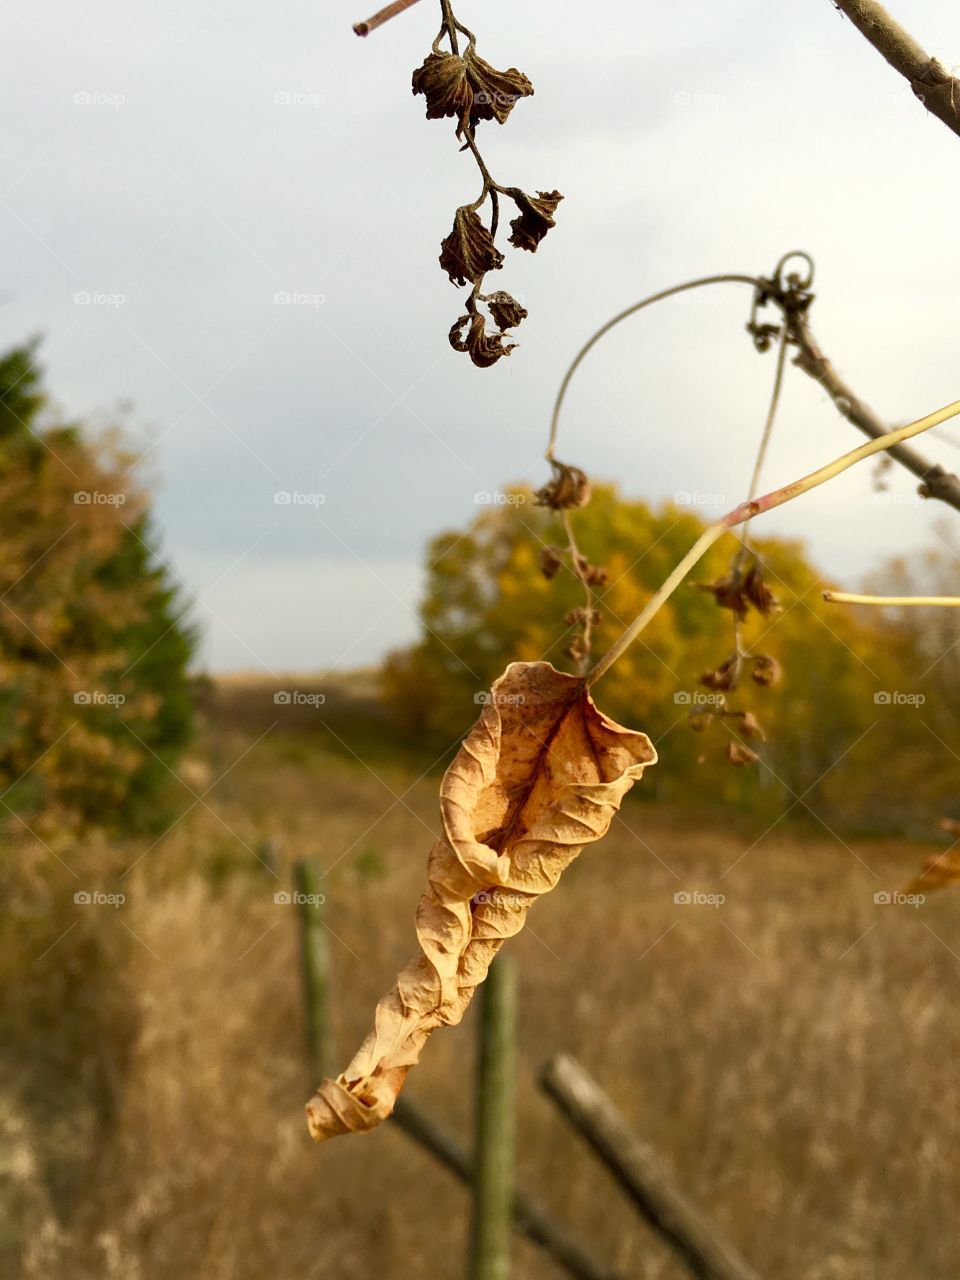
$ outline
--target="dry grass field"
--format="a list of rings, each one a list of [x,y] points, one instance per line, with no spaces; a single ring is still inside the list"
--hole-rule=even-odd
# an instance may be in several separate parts
[[[368,1027],[375,1003],[413,947],[413,914],[437,820],[436,779],[396,759],[364,764],[338,738],[311,733],[309,716],[265,735],[236,702],[227,726],[210,730],[204,756],[184,770],[183,817],[159,843],[122,851],[124,905],[62,908],[66,935],[44,955],[20,956],[23,1040],[3,1050],[0,1110],[3,1273],[29,1280],[319,1280],[402,1280],[461,1276],[469,1208],[465,1191],[392,1127],[315,1147],[307,1139],[302,1107],[314,1083],[304,1065],[295,908],[274,903],[295,857],[315,856],[323,870],[335,972],[337,1057],[346,1063]],[[960,962],[960,897],[945,894],[919,908],[876,906],[873,894],[899,885],[930,848],[833,836],[824,827],[767,826],[664,809],[644,798],[642,782],[608,838],[582,856],[513,945],[522,976],[518,1178],[627,1278],[679,1280],[683,1274],[537,1090],[536,1074],[549,1055],[564,1049],[582,1060],[680,1180],[768,1280],[957,1280],[960,1245],[953,1223],[960,1190],[960,1019],[955,1008]],[[407,1093],[466,1140],[470,1131],[473,1017],[436,1035],[409,1081]],[[517,1241],[516,1276],[544,1280],[561,1274],[528,1243]],[[680,892],[724,895],[721,906],[676,903]],[[275,871],[258,861],[266,838],[275,840]],[[88,888],[117,889],[118,878]]]

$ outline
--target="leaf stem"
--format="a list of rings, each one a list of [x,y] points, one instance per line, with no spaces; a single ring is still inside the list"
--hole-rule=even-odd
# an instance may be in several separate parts
[[[960,414],[960,399],[905,426],[895,429],[844,454],[798,480],[755,499],[744,501],[705,530],[638,615],[584,679],[587,689],[601,678],[641,633],[708,549],[728,531],[755,516],[774,509],[827,482],[861,461],[898,443],[930,429]]]

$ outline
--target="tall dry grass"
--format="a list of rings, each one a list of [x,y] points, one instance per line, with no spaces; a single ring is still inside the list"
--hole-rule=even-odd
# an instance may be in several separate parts
[[[68,883],[51,890],[51,908],[80,923],[45,956],[19,955],[21,1042],[1,1053],[0,1184],[6,1209],[0,1254],[23,1280],[264,1280],[393,1280],[461,1276],[470,1207],[464,1191],[389,1124],[373,1135],[312,1146],[301,1110],[313,1084],[304,1065],[295,911],[273,901],[294,856],[315,856],[324,868],[335,972],[337,1057],[345,1063],[367,1029],[375,1003],[413,947],[412,917],[437,816],[435,779],[418,780],[403,764],[367,766],[308,738],[267,736],[122,881],[127,900],[121,908],[62,905]],[[945,895],[920,909],[876,907],[873,893],[896,886],[928,850],[778,826],[766,834],[630,800],[609,838],[583,855],[513,945],[522,970],[519,1179],[628,1277],[676,1280],[683,1274],[536,1090],[535,1073],[550,1053],[565,1049],[581,1059],[695,1197],[765,1277],[787,1280],[957,1280],[960,1250],[952,1219],[958,1198],[960,899]],[[473,1019],[436,1036],[408,1082],[409,1094],[465,1139],[470,1129]],[[545,1280],[559,1273],[530,1246],[518,1240],[516,1276]],[[214,778],[251,744],[237,736],[213,744]],[[266,835],[279,839],[278,881],[254,857]],[[725,894],[723,906],[677,905],[677,891]],[[121,850],[115,877],[144,849]]]

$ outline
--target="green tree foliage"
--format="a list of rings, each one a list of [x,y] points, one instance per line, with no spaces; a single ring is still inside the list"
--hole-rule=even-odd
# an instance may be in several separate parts
[[[42,385],[34,344],[0,355],[0,501],[3,554],[0,562],[0,782],[4,818],[38,830],[63,832],[94,824],[113,829],[149,824],[157,815],[171,764],[190,736],[191,718],[187,665],[195,642],[176,590],[155,555],[146,496],[131,474],[136,461],[109,435],[93,435],[59,419]]]
[[[797,816],[826,813],[856,824],[932,823],[960,773],[960,762],[936,745],[924,722],[933,704],[895,703],[894,695],[924,693],[921,635],[869,610],[849,610],[823,602],[822,591],[831,584],[810,564],[800,542],[758,537],[753,544],[781,608],[768,618],[751,613],[743,630],[748,647],[773,655],[783,668],[783,680],[773,688],[758,687],[747,675],[727,705],[754,712],[766,732],[760,767],[732,768],[724,758],[734,724],[717,722],[698,734],[689,726],[689,711],[706,692],[698,678],[732,653],[733,615],[694,585],[726,574],[736,543],[732,535],[713,547],[690,582],[678,590],[650,627],[595,689],[600,707],[626,725],[643,728],[657,742],[663,764],[650,772],[650,792],[669,798],[721,799],[777,814],[793,809]],[[430,546],[420,643],[389,658],[384,673],[385,696],[403,730],[442,747],[460,737],[477,713],[476,700],[510,660],[548,659],[562,669],[574,669],[563,652],[571,636],[563,615],[582,602],[582,587],[566,572],[547,582],[539,567],[541,549],[565,541],[555,514],[532,505],[530,493],[516,489],[512,501],[484,510],[465,530],[441,534]],[[578,544],[590,561],[608,570],[608,582],[597,591],[603,618],[594,633],[594,657],[610,645],[701,532],[705,523],[687,508],[624,499],[613,486],[598,486],[589,505],[575,513]],[[907,755],[925,779],[922,802],[898,786],[898,771]],[[936,698],[939,731],[957,749],[957,718],[942,689]],[[960,665],[947,680],[956,707]]]

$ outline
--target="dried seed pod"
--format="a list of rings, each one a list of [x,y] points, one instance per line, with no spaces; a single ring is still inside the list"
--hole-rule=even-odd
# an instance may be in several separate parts
[[[759,566],[754,562],[744,573],[736,571],[707,583],[695,583],[699,589],[713,594],[719,606],[730,610],[741,618],[745,617],[751,605],[765,616],[779,607],[779,602],[767,586]]]
[[[578,662],[582,661],[588,654],[588,649],[585,643],[581,637],[574,637],[567,646],[564,652],[571,660]]]
[[[591,625],[595,625],[599,623],[601,619],[600,611],[596,608],[588,609],[584,606],[580,606],[570,610],[564,615],[564,621],[568,626],[577,625],[584,623],[589,619]]]
[[[766,741],[766,736],[761,725],[754,713],[749,711],[733,711],[724,713],[731,717],[735,717],[739,722],[738,727],[741,734],[746,738],[757,737],[761,741]]]
[[[557,548],[548,546],[541,549],[540,557],[540,566],[542,574],[547,580],[551,580],[559,571],[562,566],[562,560]]]
[[[688,723],[690,728],[696,732],[703,732],[712,724],[716,717],[716,713],[714,711],[704,707],[694,707],[688,713]]]
[[[782,677],[782,668],[779,662],[770,654],[756,654],[752,660],[751,679],[758,684],[765,687],[769,687],[778,683]]]
[[[585,568],[582,575],[583,579],[588,586],[602,586],[606,584],[608,577],[608,571],[602,567],[588,564]]]
[[[511,221],[512,233],[509,240],[515,247],[535,252],[542,239],[555,224],[554,213],[563,197],[558,191],[548,192],[538,192],[537,198],[530,197],[518,189],[510,192],[521,212],[519,217]]]
[[[737,767],[753,764],[759,762],[759,756],[751,749],[738,741],[732,740],[728,743],[726,755],[728,762]]]
[[[503,255],[496,247],[489,231],[484,225],[475,210],[468,206],[457,208],[451,233],[442,241],[439,261],[452,283],[462,287],[469,282],[476,284],[488,271],[502,268]]]
[[[509,355],[517,344],[504,345],[504,335],[498,332],[486,334],[484,317],[478,313],[472,315],[466,314],[458,318],[450,330],[449,341],[455,350],[468,352],[474,364],[482,368],[489,367],[502,357]],[[469,328],[465,340],[462,335],[463,327],[469,323]]]
[[[746,598],[758,612],[765,616],[779,608],[779,602],[767,584],[760,566],[756,561],[748,570],[744,577],[744,591]]]
[[[481,295],[481,300],[485,301],[492,316],[499,329],[506,330],[517,327],[528,315],[527,310],[508,293],[504,291],[499,291],[485,297]]]
[[[542,506],[547,506],[555,510],[584,506],[590,499],[591,490],[589,481],[585,473],[579,468],[551,459],[550,463],[553,473],[551,480],[535,493],[535,504]]]
[[[698,683],[710,689],[718,691],[730,691],[736,689],[738,683],[740,659],[735,653],[717,668],[703,673],[698,679]]]

